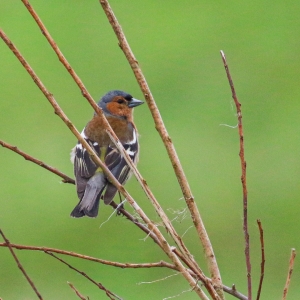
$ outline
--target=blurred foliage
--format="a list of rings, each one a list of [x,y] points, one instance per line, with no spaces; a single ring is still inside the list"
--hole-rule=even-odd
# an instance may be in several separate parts
[[[259,235],[255,219],[261,218],[265,234],[266,267],[261,299],[277,299],[281,297],[287,273],[290,248],[300,249],[299,230],[300,191],[299,180],[300,92],[299,79],[300,61],[299,50],[300,2],[294,1],[184,1],[132,1],[116,0],[111,3],[152,90],[165,123],[176,147],[215,250],[224,283],[228,285],[235,283],[239,291],[246,293],[246,276],[242,224],[242,196],[240,180],[239,146],[237,130],[219,124],[237,125],[229,87],[219,53],[221,49],[225,51],[239,99],[242,104],[249,199],[249,219],[254,295],[259,280],[260,260]],[[147,262],[167,259],[153,242],[122,217],[113,217],[100,228],[113,211],[102,203],[98,219],[71,219],[69,214],[77,202],[74,186],[61,183],[58,177],[26,161],[8,150],[1,148],[0,163],[1,168],[0,225],[12,243],[54,247],[121,262]],[[96,100],[110,89],[121,89],[129,92],[137,98],[143,97],[98,1],[59,1],[31,0],[32,4],[62,51]],[[69,152],[77,141],[60,120],[26,72],[2,40],[0,46],[1,69],[0,138],[72,176]],[[92,115],[92,110],[50,47],[21,1],[1,0],[0,25],[22,53],[80,131]],[[139,270],[122,270],[72,258],[65,259],[125,299],[160,299],[177,294],[189,288],[183,278],[176,276],[158,283],[137,285],[140,281],[152,281],[173,273],[168,270],[151,269]],[[146,105],[135,110],[135,118],[141,137],[140,171],[165,209],[171,211],[185,208],[177,182]],[[17,251],[19,258],[45,299],[72,299],[77,298],[65,282],[70,281],[85,295],[93,299],[107,299],[104,294],[68,268],[42,253]],[[8,250],[0,248],[0,297],[4,299],[33,299],[35,295],[19,271]],[[128,190],[152,219],[159,221],[134,178],[127,185]],[[194,229],[190,229],[183,238],[205,270],[206,266]],[[299,299],[300,269],[297,258],[288,299]],[[189,219],[174,224],[181,234],[192,224]],[[198,299],[194,293],[184,293],[179,299]]]

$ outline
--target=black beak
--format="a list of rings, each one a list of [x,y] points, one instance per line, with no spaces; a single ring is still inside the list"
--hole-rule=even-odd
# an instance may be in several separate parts
[[[140,105],[144,103],[143,101],[133,98],[132,98],[129,103],[128,106],[130,108],[132,108]]]

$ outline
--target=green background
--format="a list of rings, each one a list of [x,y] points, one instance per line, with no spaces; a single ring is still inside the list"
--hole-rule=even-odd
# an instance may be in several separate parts
[[[299,193],[300,164],[299,153],[300,120],[299,50],[300,2],[294,1],[135,1],[116,0],[111,3],[147,79],[167,128],[176,148],[213,245],[224,283],[229,286],[234,283],[239,291],[246,293],[246,277],[242,223],[242,194],[240,181],[239,140],[237,130],[220,124],[235,126],[237,121],[229,87],[219,51],[225,50],[239,99],[242,104],[249,199],[249,223],[252,265],[253,291],[255,296],[260,272],[260,245],[256,219],[261,219],[265,236],[266,269],[261,299],[281,299],[286,277],[291,248],[300,249]],[[95,219],[73,219],[68,216],[78,201],[74,186],[60,183],[60,178],[1,147],[0,152],[1,179],[0,184],[0,226],[12,243],[53,247],[119,262],[152,262],[168,259],[155,244],[124,218],[114,216],[100,228],[112,212],[112,207],[101,205],[99,217]],[[124,90],[141,99],[142,94],[98,1],[35,1],[31,2],[58,45],[96,101],[108,91],[114,89]],[[6,45],[0,40],[0,75],[1,89],[0,112],[0,138],[71,176],[73,171],[68,154],[77,140],[54,113],[52,108]],[[21,1],[0,0],[0,26],[20,50],[77,128],[81,130],[92,115],[92,110],[50,47]],[[73,258],[65,257],[67,261],[125,299],[161,299],[178,294],[190,288],[180,275],[152,284],[137,284],[159,279],[174,273],[166,269],[119,269]],[[174,211],[183,209],[185,205],[166,152],[156,131],[147,106],[143,105],[135,110],[135,121],[139,130],[141,148],[139,170],[170,217],[175,218]],[[72,282],[82,294],[94,299],[107,299],[105,294],[69,268],[43,253],[24,251],[17,251],[18,257],[45,299],[78,299],[66,282]],[[36,297],[6,248],[0,248],[0,297],[4,299],[32,299]],[[133,177],[125,187],[154,221],[160,221]],[[193,228],[183,238],[207,274],[202,249]],[[300,299],[300,266],[296,258],[288,299]],[[182,235],[192,224],[188,217],[173,224]],[[177,299],[197,299],[196,293],[186,292]]]

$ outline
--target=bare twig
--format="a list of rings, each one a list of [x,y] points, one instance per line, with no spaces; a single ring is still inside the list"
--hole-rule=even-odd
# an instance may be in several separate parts
[[[262,225],[260,220],[258,218],[257,222],[260,234],[261,252],[261,271],[259,285],[258,289],[257,294],[256,300],[259,300],[260,298],[260,297],[262,286],[263,281],[264,277],[265,257],[264,248],[264,238]]]
[[[287,278],[284,289],[283,294],[282,300],[286,300],[287,295],[289,288],[291,278],[293,270],[294,262],[296,255],[296,251],[293,247],[291,250],[291,254],[289,264],[289,268]]]
[[[193,222],[203,246],[205,253],[206,259],[208,263],[210,272],[214,285],[221,299],[225,298],[223,297],[221,277],[217,264],[213,249],[198,209],[195,203],[192,193],[181,164],[174,146],[164,124],[159,111],[144,75],[129,45],[122,29],[109,4],[107,0],[100,0],[100,3],[116,35],[119,42],[119,45],[124,53],[130,65],[150,109],[156,128],[160,135],[165,146],[184,197],[191,214]]]
[[[62,182],[67,183],[75,184],[75,181],[71,178],[66,175],[55,168],[52,167],[39,160],[24,152],[19,149],[15,146],[13,146],[1,140],[0,141],[0,145],[24,157],[24,159],[32,162],[36,164],[61,177],[62,178],[63,178]]]
[[[137,285],[148,284],[150,284],[160,282],[168,279],[175,276],[179,275],[179,273],[173,273],[173,274],[166,276],[162,278],[151,281],[143,282],[138,282]]]
[[[220,52],[228,79],[232,94],[232,97],[235,103],[237,112],[238,124],[238,129],[240,141],[240,153],[239,153],[241,164],[242,173],[241,178],[243,193],[243,226],[245,242],[245,253],[247,273],[248,296],[248,300],[252,300],[252,295],[251,272],[250,249],[249,239],[248,226],[248,204],[247,195],[246,172],[246,163],[244,155],[244,141],[242,121],[241,103],[238,100],[235,90],[233,82],[229,69],[224,52],[221,50]]]
[[[122,300],[121,298],[106,288],[100,283],[98,283],[95,281],[84,272],[80,271],[62,259],[58,257],[52,253],[48,251],[45,251],[45,253],[53,257],[59,261],[66,265],[71,269],[75,271],[80,274],[94,284],[100,289],[104,291],[108,297],[112,300],[117,299]]]
[[[87,300],[87,298],[82,295],[74,286],[72,283],[68,282],[67,282],[71,289],[74,290],[75,294],[82,300]]]
[[[226,286],[223,286],[223,288],[224,292],[225,292],[241,300],[248,300],[248,297],[244,295],[236,290],[235,285],[234,285],[230,288]]]
[[[126,263],[122,263],[110,261],[93,257],[69,251],[53,248],[46,247],[30,246],[16,244],[12,244],[10,243],[11,248],[14,248],[20,250],[25,250],[38,251],[56,253],[70,256],[99,263],[106,265],[109,265],[114,267],[125,268],[143,268],[162,267],[166,267],[171,269],[176,270],[175,266],[171,264],[164,261],[162,261],[154,263],[144,263],[138,264]],[[8,243],[0,243],[0,247],[8,247]]]
[[[143,231],[152,238],[155,243],[156,243],[161,247],[160,241],[159,240],[152,231],[149,230],[148,227],[141,223],[138,219],[133,216],[127,211],[123,208],[119,208],[118,207],[118,203],[117,205],[113,200],[110,204],[114,209],[116,209],[118,208],[118,211],[130,221],[132,222]]]
[[[38,291],[33,282],[28,275],[18,259],[15,253],[14,252],[13,247],[9,241],[6,237],[1,229],[0,228],[0,233],[3,238],[5,242],[5,247],[6,245],[9,249],[14,259],[17,264],[18,267],[21,271],[32,288],[33,290],[36,294],[38,298],[42,300],[43,299],[41,295]]]

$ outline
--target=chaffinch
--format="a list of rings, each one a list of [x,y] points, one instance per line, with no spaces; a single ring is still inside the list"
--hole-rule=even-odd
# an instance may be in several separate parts
[[[96,165],[91,158],[80,142],[71,151],[71,160],[74,165],[74,171],[78,196],[80,200],[76,207],[71,211],[71,216],[77,218],[85,216],[94,217],[98,216],[98,211],[100,198],[103,199],[105,204],[109,204],[113,199],[117,191],[116,187],[107,179],[101,168]],[[139,147],[137,130],[133,120],[133,108],[144,103],[144,102],[133,98],[130,94],[117,90],[109,92],[101,98],[98,105],[103,111],[109,123],[132,160],[136,165],[138,158]],[[125,184],[130,175],[130,169],[125,160],[111,141],[103,126],[103,120],[95,113],[92,119],[83,130],[81,134],[82,136],[96,152],[112,173],[121,184]]]

